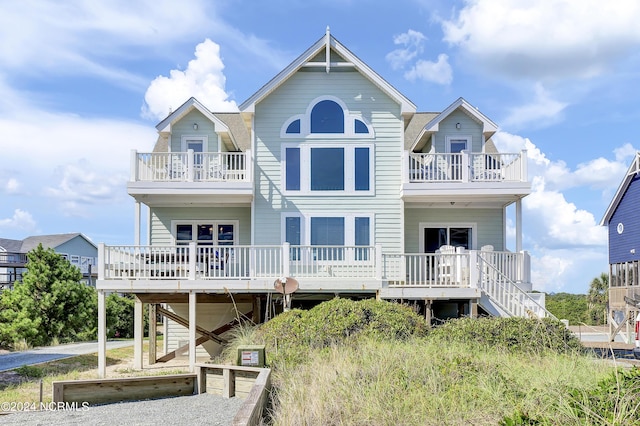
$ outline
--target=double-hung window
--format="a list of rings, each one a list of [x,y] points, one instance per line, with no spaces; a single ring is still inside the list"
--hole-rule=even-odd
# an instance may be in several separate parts
[[[293,194],[334,195],[372,195],[373,189],[373,145],[350,145],[346,146],[303,144],[294,146],[284,146],[283,151],[283,177],[285,192]]]

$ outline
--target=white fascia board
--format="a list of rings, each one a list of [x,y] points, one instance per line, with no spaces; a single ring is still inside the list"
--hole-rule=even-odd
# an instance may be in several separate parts
[[[325,35],[266,84],[239,106],[241,113],[255,113],[255,105],[267,96],[282,84],[311,59],[327,47],[327,37]],[[416,112],[417,107],[413,103],[368,66],[332,36],[329,36],[330,47],[332,48],[349,62],[353,64],[357,70],[379,88],[386,93],[400,105],[402,114],[412,114]]]
[[[498,130],[498,126],[491,120],[470,104],[463,98],[459,98],[431,121],[425,125],[425,130],[435,132],[439,131],[439,123],[457,109],[461,107],[469,114],[483,124],[483,133],[494,133]]]
[[[181,118],[193,109],[196,109],[204,115],[204,116],[215,124],[216,133],[229,133],[229,130],[225,123],[223,122],[214,115],[195,98],[192,97],[184,103],[177,109],[159,123],[156,125],[156,129],[160,132],[170,131],[170,126]]]

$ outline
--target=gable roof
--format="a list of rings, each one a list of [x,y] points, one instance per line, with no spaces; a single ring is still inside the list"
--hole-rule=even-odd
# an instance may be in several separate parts
[[[442,112],[438,114],[425,124],[424,129],[418,134],[410,148],[412,151],[425,134],[433,133],[439,131],[439,124],[452,113],[458,109],[460,109],[468,115],[483,125],[483,129],[482,132],[487,140],[498,130],[498,126],[491,120],[468,102],[464,98],[460,97],[450,105]]]
[[[201,113],[215,125],[216,133],[221,135],[228,136],[231,143],[236,149],[243,151],[250,148],[250,141],[249,134],[243,122],[239,112],[223,113],[214,113],[209,110],[200,102],[192,96],[177,109],[156,125],[156,129],[160,132],[164,132],[169,131],[171,125],[182,118],[191,111],[195,109]]]
[[[21,248],[22,242],[21,240],[16,240],[0,238],[0,252],[4,251],[9,252],[15,253],[19,253]]]
[[[97,246],[88,238],[81,233],[69,233],[67,234],[58,234],[35,236],[27,237],[22,241],[21,252],[26,253],[38,247],[41,242],[44,248],[55,248],[79,236],[97,249]]]
[[[405,150],[412,149],[416,144],[424,133],[424,128],[426,124],[434,119],[439,113],[416,112],[410,119],[405,128],[404,135],[405,139],[404,144]]]
[[[175,110],[169,114],[166,118],[156,125],[156,129],[160,132],[164,131],[168,131],[168,127],[183,117],[192,110],[195,109],[199,111],[215,124],[217,133],[219,133],[218,129],[227,132],[229,131],[228,127],[195,98],[191,97]]]
[[[600,222],[600,226],[607,226],[610,220],[620,203],[625,193],[633,179],[640,171],[640,152],[636,152],[636,155],[629,168],[624,178],[618,188],[613,198]]]
[[[325,67],[328,74],[332,67],[353,67],[394,100],[400,105],[402,114],[413,114],[416,110],[416,106],[396,89],[387,82],[331,35],[328,26],[325,35],[321,38],[243,103],[238,107],[242,113],[253,113],[257,104],[286,81],[300,69],[306,66]],[[331,61],[331,50],[343,58],[346,62],[335,63]],[[325,62],[310,61],[325,51]]]
[[[81,233],[68,233],[66,234],[57,234],[34,236],[27,237],[23,240],[17,240],[0,238],[0,249],[4,249],[8,252],[21,253],[26,253],[38,247],[39,244],[42,244],[44,248],[56,248],[65,243],[75,238],[80,237],[82,238],[97,250],[97,247],[91,240]]]

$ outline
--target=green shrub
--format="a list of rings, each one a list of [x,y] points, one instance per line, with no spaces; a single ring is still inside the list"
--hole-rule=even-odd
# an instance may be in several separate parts
[[[582,346],[579,341],[561,322],[549,318],[539,319],[517,318],[519,317],[503,318],[490,317],[492,318],[463,318],[451,320],[429,333],[429,339],[444,343],[453,342],[469,343],[483,347],[499,347],[512,351],[532,353],[538,353],[548,350],[559,353],[569,353],[582,350]]]
[[[306,351],[311,348],[322,348],[341,343],[348,339],[363,336],[382,339],[406,339],[412,336],[423,336],[426,332],[425,320],[408,307],[395,303],[370,299],[358,301],[336,298],[330,301],[324,302],[307,311],[296,309],[283,313],[260,327],[257,335],[267,346],[267,357],[268,361],[292,362],[297,363],[303,361],[306,356]]]
[[[44,376],[44,372],[42,368],[28,365],[24,365],[14,370],[14,371],[21,376],[28,378],[41,378]]]

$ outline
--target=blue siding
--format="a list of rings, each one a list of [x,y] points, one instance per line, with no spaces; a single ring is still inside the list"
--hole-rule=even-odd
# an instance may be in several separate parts
[[[70,255],[75,255],[87,257],[98,257],[97,248],[81,236],[77,236],[72,239],[54,248],[57,253],[62,253]]]
[[[609,240],[609,264],[640,260],[640,176],[636,175],[630,183],[608,224]],[[617,227],[620,222],[624,225],[624,230],[622,234],[617,233]]]

